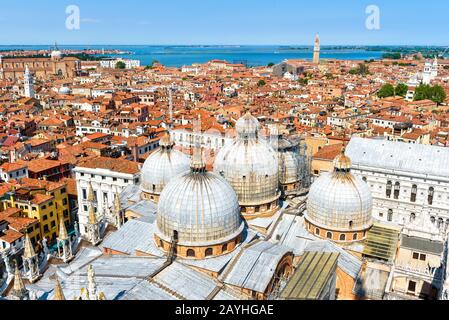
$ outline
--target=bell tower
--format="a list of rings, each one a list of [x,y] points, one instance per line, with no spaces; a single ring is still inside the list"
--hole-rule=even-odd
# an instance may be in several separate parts
[[[313,58],[313,63],[315,64],[319,64],[320,62],[320,40],[318,32],[315,37],[314,49]]]
[[[34,80],[32,75],[29,69],[27,64],[25,69],[24,76],[24,96],[28,98],[34,98],[35,96],[33,84]]]

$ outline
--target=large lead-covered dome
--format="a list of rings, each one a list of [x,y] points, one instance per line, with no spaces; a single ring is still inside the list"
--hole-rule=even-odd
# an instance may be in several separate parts
[[[239,202],[242,207],[242,212],[245,216],[250,215],[256,216],[260,214],[271,213],[277,209],[279,196],[278,180],[278,159],[277,154],[269,144],[269,143],[259,138],[259,131],[260,125],[256,118],[248,113],[238,121],[236,125],[238,136],[236,140],[221,149],[216,158],[214,166],[214,172],[221,175],[231,184],[238,196]]]
[[[165,242],[170,242],[173,236],[177,237],[178,246],[189,247],[212,247],[218,245],[222,245],[239,238],[244,228],[244,223],[241,218],[239,206],[236,194],[228,182],[221,177],[211,172],[206,172],[204,164],[194,157],[191,166],[191,170],[178,176],[169,183],[161,194],[158,210],[156,235]]]
[[[332,238],[337,241],[360,240],[363,236],[357,235],[357,232],[366,231],[372,226],[372,213],[373,201],[371,192],[369,186],[361,179],[352,175],[350,171],[351,163],[349,158],[342,154],[337,157],[334,161],[334,172],[324,174],[315,181],[310,190],[307,207],[306,220],[316,228],[318,234],[320,229],[325,230],[327,238]],[[332,231],[341,235],[337,237],[332,237]]]
[[[161,139],[160,143],[161,147],[158,151],[149,156],[145,162],[141,172],[141,188],[143,193],[148,195],[149,198],[156,197],[160,194],[171,179],[180,174],[189,170],[189,158],[183,153],[173,149],[173,143],[168,135]]]

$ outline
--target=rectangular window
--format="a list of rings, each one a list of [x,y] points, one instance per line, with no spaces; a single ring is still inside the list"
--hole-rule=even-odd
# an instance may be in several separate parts
[[[426,254],[420,254],[419,260],[422,261],[426,261]]]
[[[43,221],[44,221],[48,220],[48,216],[46,215],[43,216]]]
[[[413,255],[413,259],[418,260],[419,258],[419,253],[414,252]]]
[[[86,189],[82,189],[82,198],[83,200],[87,200],[87,190]]]
[[[415,293],[416,291],[416,282],[412,281],[409,281],[408,290],[410,292]]]

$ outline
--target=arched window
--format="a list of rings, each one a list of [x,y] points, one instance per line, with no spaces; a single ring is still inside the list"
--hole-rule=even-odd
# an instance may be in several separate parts
[[[326,237],[329,239],[333,239],[333,236],[331,232],[327,232]]]
[[[387,218],[389,222],[392,222],[393,220],[393,210],[391,209],[390,208],[388,212],[388,216]]]
[[[417,194],[417,185],[413,185],[412,187],[411,194],[411,202],[416,202]]]
[[[349,228],[351,228],[352,230],[353,225],[353,221],[350,221],[349,224]]]
[[[341,234],[340,237],[340,241],[346,241],[346,235],[345,234]]]
[[[222,247],[222,252],[226,252],[228,249],[228,245],[226,244],[225,243]]]
[[[358,234],[356,233],[354,234],[353,235],[353,239],[354,241],[358,239]]]
[[[213,255],[213,249],[211,248],[207,248],[205,252],[205,256],[208,257]]]
[[[442,228],[444,224],[444,220],[441,218],[438,219],[437,227],[440,229]]]
[[[410,222],[411,222],[415,221],[416,217],[416,214],[415,213],[411,213],[410,218]]]
[[[437,219],[433,216],[432,215],[430,219],[432,224],[435,224],[436,220]]]
[[[387,182],[386,191],[386,196],[387,198],[391,198],[392,188],[392,182],[390,181]]]
[[[192,249],[188,249],[187,252],[187,257],[195,257],[196,255],[194,250]]]
[[[434,188],[432,187],[429,188],[428,200],[428,204],[431,205],[433,204],[434,194]]]
[[[398,182],[395,183],[394,192],[394,199],[399,199],[400,193],[400,183]]]
[[[318,228],[315,229],[315,234],[318,235],[320,234],[320,229]]]
[[[367,182],[367,178],[365,177],[363,177],[362,180],[366,183]]]

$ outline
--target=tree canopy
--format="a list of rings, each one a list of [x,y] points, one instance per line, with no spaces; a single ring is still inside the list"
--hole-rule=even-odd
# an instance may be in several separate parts
[[[402,57],[401,53],[386,53],[384,54],[383,54],[382,58],[385,59],[391,59],[398,60],[402,58]]]
[[[126,68],[126,64],[124,62],[120,61],[119,60],[116,64],[116,69],[124,69]]]
[[[385,98],[395,96],[400,96],[405,97],[408,91],[408,86],[402,83],[400,83],[395,87],[391,84],[386,84],[379,90],[378,94],[377,94],[379,98]]]
[[[366,64],[362,63],[356,68],[354,68],[349,71],[350,74],[355,75],[366,75],[370,74],[369,68]]]
[[[446,93],[444,90],[444,88],[438,85],[434,86],[426,85],[421,85],[416,88],[415,93],[414,99],[415,101],[424,100],[431,100],[438,104],[440,104],[444,102],[446,98]]]

